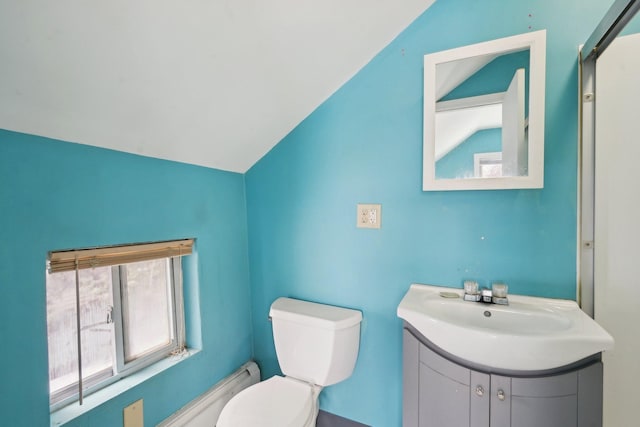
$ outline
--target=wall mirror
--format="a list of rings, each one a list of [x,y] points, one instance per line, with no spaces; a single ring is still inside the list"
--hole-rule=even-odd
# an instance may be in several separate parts
[[[546,31],[542,30],[425,55],[424,60],[424,98],[423,191],[537,188],[543,188],[544,152],[544,116]]]

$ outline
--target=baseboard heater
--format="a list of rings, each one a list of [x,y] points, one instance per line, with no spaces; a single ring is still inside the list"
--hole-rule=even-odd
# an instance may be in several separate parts
[[[223,408],[232,397],[242,390],[260,381],[260,373],[258,365],[254,362],[248,362],[232,374],[221,381],[204,393],[183,407],[171,416],[160,423],[157,427],[211,427],[215,425]]]

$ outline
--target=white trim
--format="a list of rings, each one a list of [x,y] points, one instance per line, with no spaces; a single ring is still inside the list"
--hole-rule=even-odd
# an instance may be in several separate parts
[[[200,351],[196,349],[190,349],[177,356],[171,356],[138,371],[124,378],[116,378],[112,377],[112,382],[107,386],[85,396],[83,405],[73,402],[63,407],[59,407],[51,411],[50,421],[51,426],[60,426],[94,409],[112,399],[139,385],[158,374],[186,360]]]
[[[436,112],[439,112],[451,110],[456,110],[462,108],[468,108],[487,105],[500,104],[503,102],[506,92],[498,92],[500,93],[495,93],[477,96],[456,99],[444,101],[438,101],[436,104]]]
[[[211,388],[184,406],[169,417],[159,423],[157,427],[213,426],[217,423],[220,414],[223,408],[233,397],[246,388],[258,383],[260,380],[260,372],[259,368],[255,362],[251,361],[246,363],[233,373],[216,384]]]

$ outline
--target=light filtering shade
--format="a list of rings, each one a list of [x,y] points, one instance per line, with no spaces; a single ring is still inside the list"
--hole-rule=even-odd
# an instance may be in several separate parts
[[[52,251],[48,253],[49,273],[68,271],[106,266],[110,266],[143,261],[180,256],[191,255],[193,248],[194,239],[185,239],[181,240],[129,245],[65,251]]]

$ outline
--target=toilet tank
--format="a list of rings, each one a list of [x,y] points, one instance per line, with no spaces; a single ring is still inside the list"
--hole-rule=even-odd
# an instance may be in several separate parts
[[[335,384],[349,377],[353,372],[359,351],[361,311],[282,297],[274,301],[270,309],[275,347],[280,367],[283,373],[288,376],[323,386]]]

